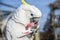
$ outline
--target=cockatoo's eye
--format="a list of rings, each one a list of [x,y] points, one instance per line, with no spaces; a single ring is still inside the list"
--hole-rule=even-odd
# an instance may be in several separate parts
[[[32,12],[31,15],[32,16],[33,16]]]

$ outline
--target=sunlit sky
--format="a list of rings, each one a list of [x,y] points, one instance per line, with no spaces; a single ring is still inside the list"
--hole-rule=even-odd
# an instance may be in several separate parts
[[[32,5],[34,5],[41,10],[42,16],[40,20],[40,31],[43,31],[43,28],[47,18],[50,11],[50,9],[48,5],[49,5],[49,3],[56,1],[54,0],[25,0],[26,2]],[[0,2],[1,2],[14,6],[18,8],[21,4],[20,0],[0,0]],[[0,5],[0,10],[13,11],[14,9],[13,8],[2,5]],[[56,12],[54,12],[59,14],[60,10],[56,10]]]

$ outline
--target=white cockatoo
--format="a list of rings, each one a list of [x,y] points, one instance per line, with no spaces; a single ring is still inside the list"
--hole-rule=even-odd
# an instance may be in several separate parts
[[[33,17],[39,17],[40,19],[41,15],[41,12],[38,8],[33,5],[30,5],[32,6],[22,4],[19,8],[16,9],[16,10],[10,18],[7,23],[6,28],[6,40],[29,40],[31,39],[26,36],[22,37],[20,36],[27,35],[32,32],[30,29],[26,30],[26,27],[29,22],[30,22],[30,17],[31,19],[33,14]],[[38,27],[36,28],[39,28],[39,24]],[[33,24],[33,23],[32,22],[32,24]],[[21,38],[20,39],[20,37],[21,37]]]

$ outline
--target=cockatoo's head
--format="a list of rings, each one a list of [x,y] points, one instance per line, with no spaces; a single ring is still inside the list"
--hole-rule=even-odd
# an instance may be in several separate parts
[[[27,5],[22,5],[24,6],[23,9],[25,10],[26,16],[27,17],[32,21],[34,21],[32,20],[38,21],[42,15],[41,16],[41,11],[39,9],[32,5],[31,6]]]

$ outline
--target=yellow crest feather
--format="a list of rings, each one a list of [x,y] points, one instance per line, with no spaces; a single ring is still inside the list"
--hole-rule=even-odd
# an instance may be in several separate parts
[[[29,4],[23,0],[21,0],[21,3],[27,5],[31,5]]]

